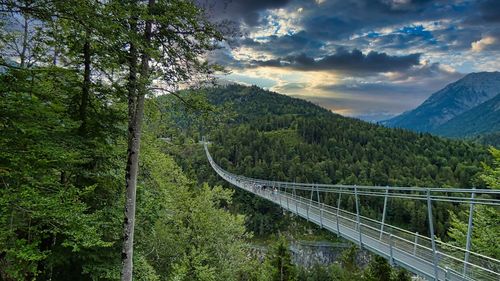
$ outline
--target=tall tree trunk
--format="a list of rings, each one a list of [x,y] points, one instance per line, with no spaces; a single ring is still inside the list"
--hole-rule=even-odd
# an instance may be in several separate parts
[[[138,85],[136,76],[137,66],[137,51],[133,43],[131,44],[130,55],[131,55],[129,81],[129,104],[128,149],[126,173],[126,196],[124,226],[124,236],[122,254],[122,281],[132,281],[133,271],[133,249],[136,201],[136,190],[139,165],[139,158],[141,135],[142,122],[144,111],[144,104],[150,72],[149,67],[149,63],[150,57],[147,50],[143,50],[141,57],[140,82]],[[152,29],[152,22],[148,19],[145,26],[144,40],[146,47],[150,45]],[[151,11],[155,1],[149,0],[148,8]],[[135,23],[130,27],[136,29]]]
[[[23,18],[24,18],[23,35],[23,39],[21,53],[19,54],[20,56],[20,67],[23,68],[26,66],[26,55],[28,48],[29,25],[29,20],[27,15],[24,15]]]
[[[123,237],[122,260],[122,280],[132,280],[133,260],[132,262],[133,252],[133,243],[135,216],[136,185],[137,179],[137,167],[132,164],[138,161],[138,157],[134,156],[137,152],[134,143],[134,137],[136,137],[135,127],[134,125],[137,91],[137,65],[138,55],[135,45],[130,43],[129,58],[129,73],[127,91],[128,89],[128,146],[127,153],[126,176],[126,192],[125,213],[123,225],[124,231]],[[136,24],[132,24],[133,30],[136,30]]]
[[[91,54],[90,37],[90,33],[91,32],[87,31],[85,41],[83,48],[84,68],[84,78],[82,88],[82,92],[81,101],[80,105],[79,112],[81,123],[79,130],[81,134],[85,134],[87,131],[87,111],[89,100],[90,95],[91,77]]]

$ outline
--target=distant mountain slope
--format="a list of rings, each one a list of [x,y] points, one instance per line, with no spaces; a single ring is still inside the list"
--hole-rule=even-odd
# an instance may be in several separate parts
[[[433,132],[439,135],[451,137],[469,137],[491,132],[500,132],[500,94],[495,97],[455,117],[432,131]]]
[[[423,103],[415,109],[404,113],[383,123],[385,126],[393,127],[404,128],[420,132],[433,132],[440,126],[459,115],[497,96],[500,92],[500,72],[483,72],[479,73],[472,73],[457,81],[448,85],[441,90],[435,93]],[[462,125],[467,127],[467,124]]]

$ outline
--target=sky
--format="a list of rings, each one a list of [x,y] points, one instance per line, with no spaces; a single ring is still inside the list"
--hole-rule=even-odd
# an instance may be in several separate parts
[[[308,100],[342,115],[358,117],[373,121],[382,120],[416,107],[437,90],[471,72],[500,70],[500,0],[469,1],[463,0],[445,1],[413,0],[208,0],[212,14],[217,20],[229,20],[233,36],[222,45],[220,49],[210,54],[210,61],[223,65],[230,73],[222,78],[233,82],[259,86],[280,93]]]

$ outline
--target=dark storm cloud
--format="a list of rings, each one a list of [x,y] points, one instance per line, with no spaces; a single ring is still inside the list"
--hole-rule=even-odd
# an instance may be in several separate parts
[[[225,67],[240,68],[244,67],[243,63],[235,59],[227,49],[219,49],[209,53],[207,58],[210,63],[215,63],[221,65]]]
[[[253,64],[260,66],[285,67],[305,71],[330,70],[334,70],[352,73],[364,73],[371,72],[373,73],[395,71],[402,71],[420,64],[420,54],[413,54],[402,56],[392,56],[385,53],[381,53],[372,51],[366,54],[356,49],[349,51],[340,47],[335,54],[327,56],[317,60],[304,54],[264,61],[253,61]]]
[[[401,50],[408,49],[423,48],[436,49],[442,51],[450,49],[459,50],[470,48],[470,44],[480,39],[481,34],[487,33],[500,28],[500,0],[480,1],[404,1],[382,0],[329,0],[318,5],[315,1],[293,0],[286,4],[284,8],[293,11],[300,7],[304,9],[298,20],[302,30],[300,36],[294,37],[284,37],[293,35],[280,36],[265,43],[261,43],[257,46],[259,50],[265,51],[281,57],[298,53],[303,47],[303,52],[311,56],[324,55],[318,46],[333,42],[338,45],[348,45],[354,48],[363,49],[368,45],[379,48],[388,48]],[[414,21],[437,22],[444,19],[453,21],[442,29],[426,30],[420,25],[413,26]],[[376,30],[382,27],[400,27],[392,33],[371,37],[362,36],[351,42],[353,35],[371,34],[376,36]],[[296,49],[286,48],[281,49],[279,45],[288,46],[286,40],[295,40],[299,43],[298,39],[307,40],[315,44],[302,46],[298,44]],[[254,43],[247,40],[241,44],[249,44]],[[264,20],[261,24],[269,24]]]
[[[381,1],[365,0],[349,0],[337,1],[327,1],[318,6],[309,6],[308,14],[305,16],[302,22],[304,29],[317,38],[324,40],[332,40],[347,39],[352,34],[398,23],[403,23],[414,20],[428,20],[441,17],[438,10],[446,8],[438,6],[434,1],[410,1],[404,2],[379,0]]]
[[[469,48],[471,43],[479,40],[478,36],[496,29],[500,28],[500,0],[472,1],[422,0],[406,1],[384,0],[329,0],[319,4],[311,0],[241,0],[237,1],[225,0],[204,0],[215,3],[215,10],[218,16],[238,21],[239,19],[251,26],[247,32],[257,27],[270,25],[265,13],[270,9],[283,8],[289,11],[294,11],[300,8],[304,11],[298,16],[298,21],[301,31],[295,34],[290,33],[283,36],[272,35],[265,41],[256,42],[254,39],[244,38],[237,45],[251,47],[258,51],[263,51],[280,57],[304,53],[315,57],[323,55],[321,47],[332,41],[358,49],[362,49],[369,44],[375,47],[397,49],[434,48],[444,51],[450,48],[463,50]],[[441,19],[446,19],[454,21],[446,30],[411,30],[414,21],[437,21]],[[379,38],[356,38],[351,46],[348,41],[354,35],[368,34],[379,28],[398,25],[403,28],[408,28],[411,32],[406,33],[401,30],[397,30],[392,34],[385,34]],[[467,28],[462,27],[467,24]]]
[[[212,11],[216,14],[214,16],[219,19],[242,20],[247,24],[251,26],[255,26],[259,23],[260,17],[259,13],[267,9],[273,9],[286,6],[292,0],[198,0],[201,6],[208,8],[206,9]]]
[[[244,46],[249,47],[258,52],[266,52],[277,56],[281,56],[284,54],[290,55],[304,53],[317,55],[325,44],[321,41],[313,38],[303,31],[295,33],[281,36],[273,35],[264,37],[258,39],[266,41],[260,42],[250,38],[245,38],[241,40],[237,46]]]
[[[487,1],[484,1],[480,6],[481,16],[485,21],[489,22],[493,22],[500,23],[500,1],[496,0],[491,0]]]

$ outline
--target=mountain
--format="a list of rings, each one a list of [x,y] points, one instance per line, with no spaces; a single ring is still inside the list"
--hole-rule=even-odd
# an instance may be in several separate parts
[[[469,137],[492,132],[500,132],[500,94],[495,97],[461,114],[455,117],[438,127],[431,131],[442,136],[453,137]]]
[[[402,114],[382,123],[383,124],[390,127],[404,128],[419,132],[430,132],[439,133],[438,127],[442,126],[447,122],[467,111],[497,96],[500,92],[500,72],[482,72],[478,73],[471,73],[459,80],[446,86],[446,87],[435,93],[415,109]],[[467,121],[474,116],[477,116],[480,112],[474,112],[460,120]],[[468,123],[463,123],[461,129],[473,130]],[[493,111],[492,115],[498,114],[498,111]],[[454,122],[451,126],[458,124]],[[489,109],[487,105],[484,109]]]
[[[361,114],[353,116],[352,117],[365,121],[372,123],[375,123],[390,119],[396,116],[395,114],[386,113],[382,112],[383,113],[375,113]]]

